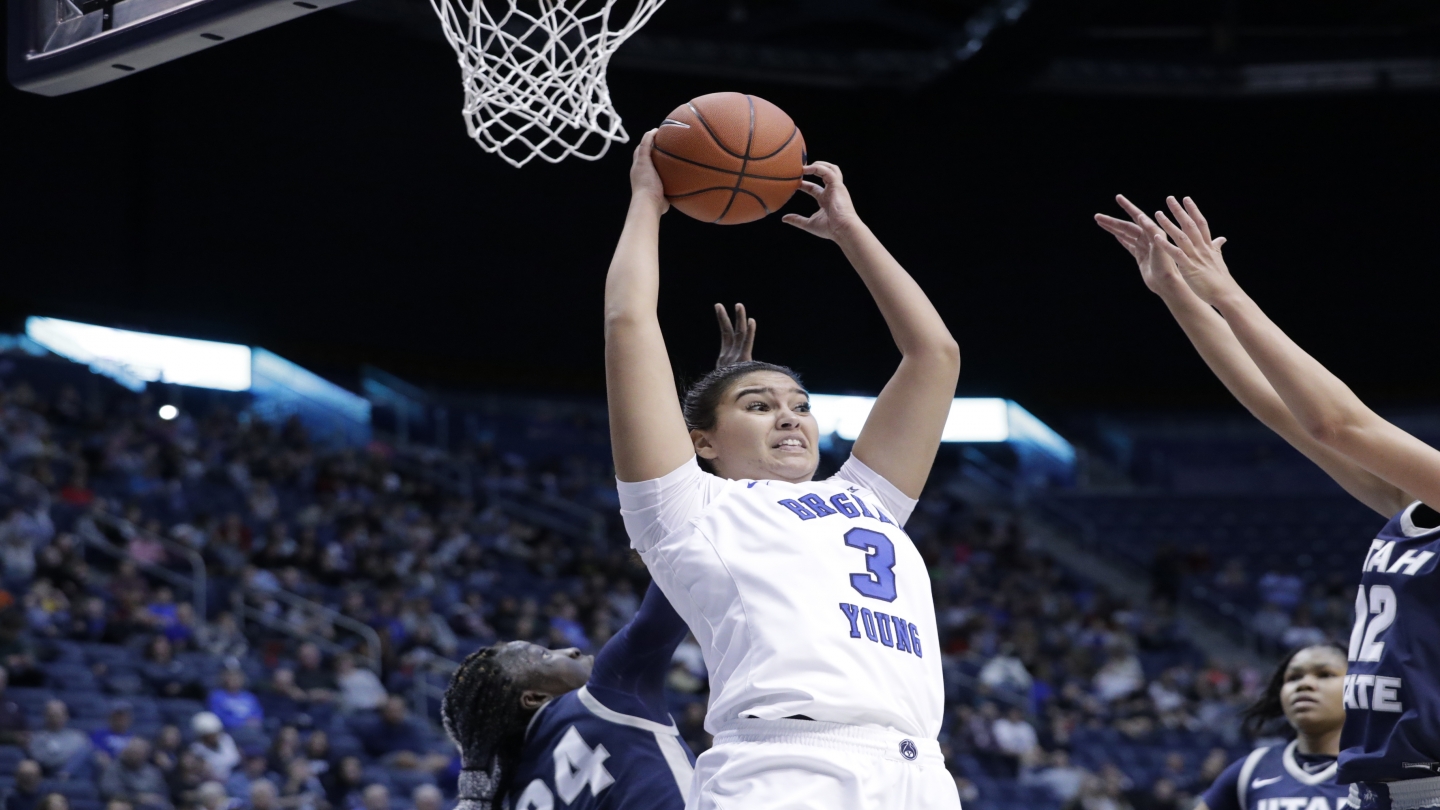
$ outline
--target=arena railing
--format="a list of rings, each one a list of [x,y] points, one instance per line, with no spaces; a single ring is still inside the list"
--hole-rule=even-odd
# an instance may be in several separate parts
[[[177,588],[189,591],[197,623],[207,623],[208,592],[208,577],[205,562],[199,553],[187,545],[144,530],[125,519],[102,513],[90,513],[77,518],[75,534],[85,541],[87,547],[95,549],[115,558],[133,562],[138,569]],[[122,536],[139,535],[155,540],[166,550],[187,562],[191,572],[189,577],[163,566],[135,557],[128,549],[113,542],[100,527],[101,525],[111,528]]]
[[[357,635],[365,641],[368,652],[363,661],[378,675],[383,673],[381,657],[381,641],[377,632],[366,624],[325,605],[282,590],[264,590],[242,586],[235,588],[231,595],[232,608],[238,621],[246,621],[284,633],[303,642],[312,642],[323,652],[330,655],[353,654],[352,650],[321,633],[309,629],[309,622],[297,625],[288,618],[300,614]],[[273,615],[260,606],[252,603],[251,598],[271,599],[289,608],[282,617]]]

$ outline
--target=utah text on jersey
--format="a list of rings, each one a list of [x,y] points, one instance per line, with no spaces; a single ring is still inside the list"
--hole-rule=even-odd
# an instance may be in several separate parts
[[[1284,747],[1265,747],[1257,749],[1248,756],[1241,769],[1236,787],[1239,806],[1243,810],[1346,810],[1349,793],[1348,786],[1336,784],[1335,778],[1337,767],[1333,760],[1313,771],[1297,760],[1296,753],[1299,743],[1292,741]]]
[[[1383,657],[1386,644],[1380,637],[1397,621],[1398,603],[1394,588],[1386,584],[1373,582],[1358,588],[1356,602],[1356,620],[1349,643],[1349,660],[1354,662],[1378,663]],[[1405,711],[1401,696],[1403,679],[1368,673],[1354,673],[1346,676],[1344,683],[1344,704],[1347,710],[1364,710],[1399,713]],[[1393,560],[1396,540],[1374,539],[1361,572],[1414,577],[1435,556],[1435,552],[1410,548]]]

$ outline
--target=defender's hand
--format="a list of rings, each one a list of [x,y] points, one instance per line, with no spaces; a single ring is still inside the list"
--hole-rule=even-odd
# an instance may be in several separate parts
[[[1166,252],[1157,248],[1154,241],[1157,237],[1163,239],[1165,234],[1152,219],[1122,195],[1117,195],[1116,200],[1131,218],[1130,222],[1101,214],[1094,215],[1097,224],[1115,237],[1120,244],[1125,247],[1135,260],[1148,289],[1162,296],[1175,291],[1184,283],[1174,262]],[[1211,241],[1217,251],[1226,241],[1223,236]]]
[[[1185,197],[1183,205],[1171,195],[1167,200],[1174,222],[1162,212],[1157,212],[1156,221],[1173,242],[1161,236],[1153,237],[1154,246],[1165,252],[1175,263],[1180,274],[1190,288],[1204,301],[1213,306],[1225,295],[1240,290],[1229,271],[1211,234],[1207,221],[1191,198]]]
[[[752,352],[756,326],[755,320],[747,317],[744,305],[739,303],[735,304],[735,317],[732,323],[722,304],[717,303],[714,308],[721,332],[721,348],[716,365],[717,369],[752,360]]]

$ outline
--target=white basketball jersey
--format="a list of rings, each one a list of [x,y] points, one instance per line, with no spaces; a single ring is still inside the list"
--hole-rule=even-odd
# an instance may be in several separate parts
[[[917,549],[901,528],[916,503],[852,456],[833,479],[796,484],[779,481],[726,480],[704,472],[694,460],[658,480],[619,484],[622,512],[631,540],[656,581],[703,647],[712,689],[706,729],[715,735],[735,718],[777,719],[800,715],[819,721],[883,727],[924,739],[936,739],[942,722],[944,696],[938,637],[928,571]]]

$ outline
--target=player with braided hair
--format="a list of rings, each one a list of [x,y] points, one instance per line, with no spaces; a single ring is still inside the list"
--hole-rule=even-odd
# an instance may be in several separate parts
[[[642,807],[648,810],[680,810],[688,797],[694,760],[668,714],[662,687],[674,652],[686,634],[686,625],[652,584],[633,620],[592,658],[575,649],[550,650],[522,640],[500,643],[471,653],[452,676],[441,707],[445,729],[461,751],[460,810],[549,810],[560,805],[584,809]],[[717,304],[723,341],[717,369],[750,363],[755,324],[738,305],[735,325]]]

